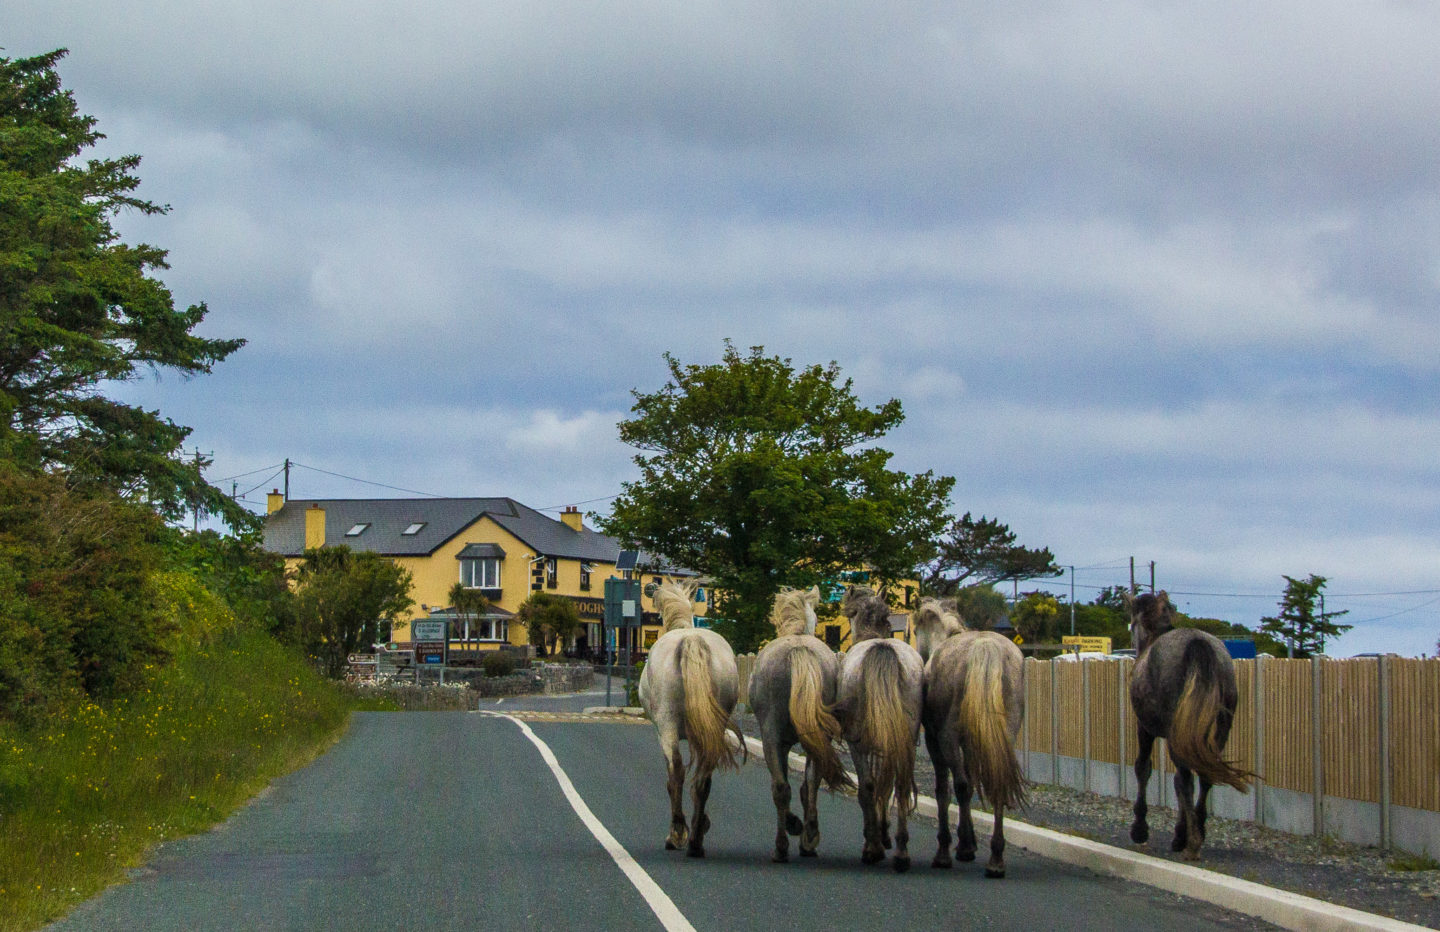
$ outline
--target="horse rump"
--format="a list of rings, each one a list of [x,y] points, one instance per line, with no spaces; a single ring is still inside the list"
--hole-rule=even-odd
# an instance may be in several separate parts
[[[896,806],[903,818],[914,809],[916,798],[914,778],[915,735],[911,718],[905,711],[901,688],[901,662],[895,651],[882,643],[868,652],[861,662],[862,701],[856,711],[855,734],[874,762],[872,771],[877,799],[885,800],[893,793]]]
[[[997,808],[1014,808],[1025,804],[1029,783],[1023,774],[1009,726],[1004,690],[1004,664],[1003,645],[982,637],[970,647],[966,661],[964,693],[956,711],[959,716],[965,767],[970,778],[984,799]]]
[[[738,769],[734,746],[727,740],[726,731],[735,732],[740,748],[744,745],[743,737],[716,698],[711,672],[711,649],[700,636],[687,636],[680,646],[679,661],[684,701],[686,736],[691,748],[691,766],[697,774],[707,774],[720,767]]]
[[[834,743],[842,737],[841,726],[833,713],[826,708],[823,699],[823,679],[819,661],[807,648],[794,648],[788,655],[790,682],[789,713],[798,738],[809,759],[817,764],[819,777],[832,791],[847,788],[853,788],[854,783],[843,765]]]
[[[1222,688],[1222,659],[1211,644],[1196,638],[1187,645],[1183,657],[1186,680],[1177,705],[1169,737],[1169,751],[1176,762],[1195,772],[1213,785],[1228,785],[1242,793],[1248,793],[1248,781],[1256,775],[1237,767],[1221,756],[1234,714],[1233,702],[1227,704]]]

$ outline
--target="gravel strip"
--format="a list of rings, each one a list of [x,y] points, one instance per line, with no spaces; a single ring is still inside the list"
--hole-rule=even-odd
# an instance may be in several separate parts
[[[1440,870],[1406,871],[1390,868],[1390,858],[1376,848],[1340,842],[1327,837],[1299,836],[1211,815],[1207,821],[1206,840],[1197,866],[1349,907],[1440,930]],[[1185,864],[1169,847],[1175,820],[1174,810],[1150,806],[1151,842],[1139,847],[1129,841],[1129,827],[1133,819],[1130,801],[1048,785],[1035,785],[1030,792],[1030,806],[1014,815],[1023,822]],[[922,741],[916,760],[916,786],[925,795],[934,794],[934,771]],[[752,714],[736,712],[734,719],[745,734],[759,738],[758,723]],[[921,865],[934,853],[912,831],[912,854]],[[1150,793],[1153,802],[1156,783],[1152,777]]]

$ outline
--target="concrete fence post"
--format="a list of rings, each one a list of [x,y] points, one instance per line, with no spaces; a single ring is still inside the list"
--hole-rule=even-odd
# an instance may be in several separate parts
[[[1253,730],[1254,734],[1253,763],[1252,768],[1256,775],[1253,782],[1254,798],[1254,821],[1261,826],[1265,825],[1264,791],[1265,727],[1265,707],[1264,703],[1265,689],[1265,654],[1259,654],[1253,661],[1252,689],[1253,697]]]
[[[1120,799],[1131,799],[1126,790],[1129,770],[1127,752],[1128,712],[1127,680],[1126,673],[1127,661],[1122,659],[1117,662],[1118,698],[1118,755],[1119,767],[1118,782]]]
[[[1380,822],[1379,843],[1382,850],[1388,851],[1392,846],[1392,766],[1390,751],[1391,666],[1389,656],[1382,656],[1378,660],[1377,677],[1379,716],[1378,726],[1379,778],[1379,810]]]
[[[1091,680],[1090,673],[1091,661],[1081,661],[1082,675],[1083,731],[1083,791],[1088,793],[1091,789],[1091,758],[1092,754],[1091,731],[1092,724],[1091,707]]]
[[[1051,709],[1050,722],[1051,726],[1050,747],[1052,766],[1052,785],[1060,785],[1058,754],[1058,733],[1059,729],[1058,710],[1057,665],[1053,658],[1049,661],[1050,673],[1050,691]]]
[[[1323,750],[1324,736],[1321,713],[1323,678],[1322,659],[1318,657],[1311,657],[1312,681],[1312,764],[1313,834],[1319,836],[1324,834],[1324,771]]]

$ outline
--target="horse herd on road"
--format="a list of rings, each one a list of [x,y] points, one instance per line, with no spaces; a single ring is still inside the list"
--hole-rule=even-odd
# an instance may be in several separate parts
[[[758,720],[776,813],[774,862],[788,862],[791,836],[798,836],[801,857],[815,857],[820,839],[817,803],[820,788],[855,790],[863,813],[863,863],[879,863],[892,848],[891,867],[901,873],[910,867],[908,819],[918,800],[913,771],[921,727],[934,769],[939,826],[933,868],[976,859],[977,844],[970,803],[976,793],[992,807],[994,819],[986,877],[1005,876],[1004,812],[1025,805],[1028,785],[1015,750],[1024,710],[1023,656],[1013,641],[993,632],[968,630],[952,604],[924,598],[913,618],[916,647],[892,637],[886,600],[868,587],[851,586],[841,606],[851,622],[852,646],[839,657],[815,635],[818,590],[782,590],[770,613],[776,636],[757,654],[749,685],[748,706]],[[1154,740],[1166,738],[1179,808],[1172,850],[1197,860],[1204,837],[1208,792],[1217,783],[1245,792],[1252,775],[1222,758],[1237,703],[1236,680],[1228,652],[1219,640],[1199,630],[1174,628],[1175,611],[1163,591],[1126,600],[1137,659],[1129,687],[1140,738],[1135,766],[1138,789],[1130,835],[1138,845],[1148,841],[1146,793]],[[705,810],[715,770],[735,766],[745,740],[731,718],[740,690],[737,664],[730,644],[712,630],[693,626],[692,585],[670,581],[657,587],[653,599],[665,625],[640,676],[641,705],[657,730],[666,765],[671,817],[665,848],[702,858],[710,822]],[[799,817],[791,811],[789,755],[797,743],[806,756]],[[688,772],[694,811],[688,823],[683,813],[683,789]],[[953,845],[948,813],[952,788],[959,812]],[[847,745],[855,772],[845,769],[839,748]],[[690,747],[688,766],[679,746],[683,739]]]

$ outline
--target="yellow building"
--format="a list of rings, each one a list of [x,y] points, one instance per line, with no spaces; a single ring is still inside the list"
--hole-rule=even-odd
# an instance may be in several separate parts
[[[342,544],[354,550],[378,552],[413,574],[411,615],[394,625],[392,640],[410,643],[413,620],[450,620],[450,655],[455,659],[504,646],[523,648],[530,642],[524,626],[513,622],[515,612],[532,592],[543,591],[574,601],[583,624],[583,632],[565,647],[572,653],[591,657],[603,647],[604,579],[642,575],[647,583],[677,576],[694,576],[684,571],[644,572],[653,559],[623,549],[617,540],[585,526],[578,508],[566,508],[558,520],[509,498],[455,498],[286,500],[277,492],[270,493],[264,533],[264,548],[285,557],[292,568],[309,548]],[[449,594],[456,582],[483,592],[494,609],[480,619],[458,620],[450,609]],[[643,627],[621,632],[630,638],[632,650],[643,649],[659,630],[659,618],[647,611]],[[709,604],[703,588],[697,592],[696,616],[703,616]]]

